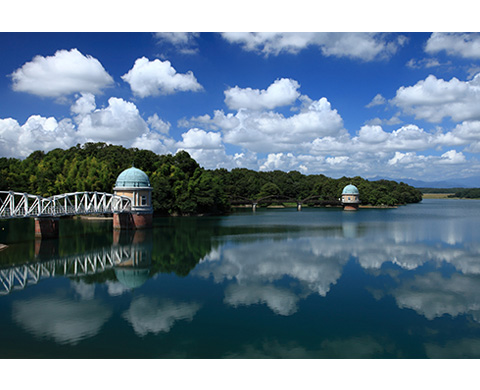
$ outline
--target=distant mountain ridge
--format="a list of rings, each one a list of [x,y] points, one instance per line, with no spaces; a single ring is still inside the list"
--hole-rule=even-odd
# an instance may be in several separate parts
[[[402,182],[416,188],[476,188],[480,187],[480,176],[474,176],[466,178],[460,178],[448,180],[440,181],[424,181],[412,179],[402,178],[402,179],[382,177],[377,176],[373,178],[368,178],[369,181],[384,180],[392,180],[398,182]]]

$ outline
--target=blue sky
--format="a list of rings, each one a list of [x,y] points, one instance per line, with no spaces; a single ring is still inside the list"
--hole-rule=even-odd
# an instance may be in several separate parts
[[[203,166],[210,169],[244,167],[257,170],[297,170],[306,174],[322,173],[332,177],[349,176],[407,178],[430,181],[480,175],[480,34],[476,33],[228,33],[26,33],[2,32],[0,36],[0,156],[23,158],[35,150],[48,150],[99,141],[151,150],[161,154],[186,150]]]

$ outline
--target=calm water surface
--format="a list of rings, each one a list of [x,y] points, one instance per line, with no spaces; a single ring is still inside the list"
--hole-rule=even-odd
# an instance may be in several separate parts
[[[182,218],[157,218],[153,230],[115,236],[111,221],[61,220],[59,240],[35,241],[32,220],[0,221],[0,242],[10,246],[0,253],[0,358],[480,358],[480,200],[425,200],[419,204],[392,209],[363,209],[357,212],[345,212],[338,209],[305,209],[299,212],[294,209],[245,211],[222,217]]]

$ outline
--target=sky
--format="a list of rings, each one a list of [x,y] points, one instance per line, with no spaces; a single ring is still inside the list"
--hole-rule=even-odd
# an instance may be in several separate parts
[[[139,32],[12,32],[0,32],[0,156],[24,158],[36,150],[64,149],[88,142],[100,142],[144,149],[163,154],[185,150],[206,169],[242,167],[261,171],[282,170],[339,177],[346,176],[379,177],[432,181],[480,176],[480,33],[385,32],[306,32],[302,33],[238,32]]]

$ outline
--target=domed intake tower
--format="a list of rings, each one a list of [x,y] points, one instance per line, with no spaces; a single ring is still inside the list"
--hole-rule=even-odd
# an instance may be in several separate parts
[[[344,208],[344,210],[357,210],[360,202],[359,197],[359,192],[356,186],[350,184],[343,188],[341,201]]]
[[[121,172],[116,181],[113,194],[128,197],[132,200],[130,213],[114,213],[114,229],[134,229],[147,228],[152,226],[153,213],[152,200],[152,188],[148,176],[142,170],[132,167]]]

